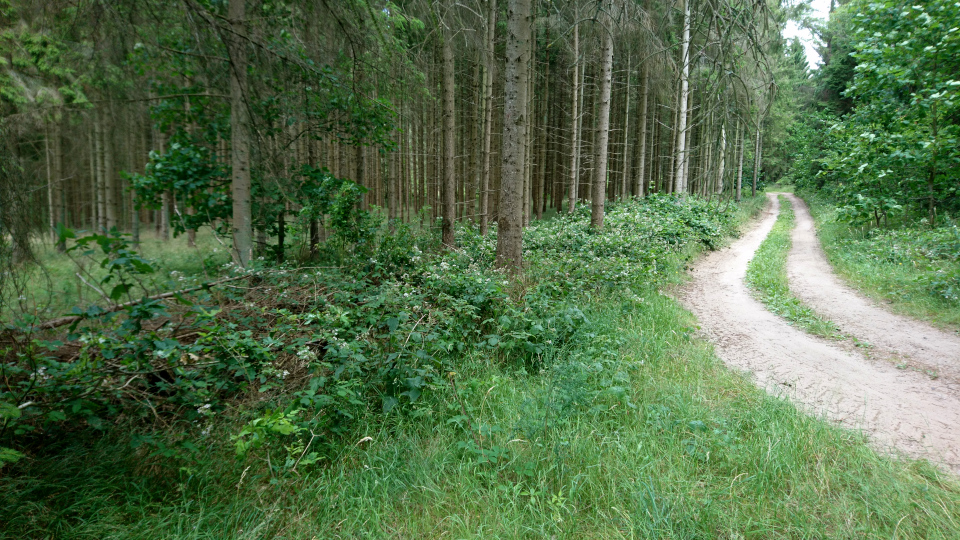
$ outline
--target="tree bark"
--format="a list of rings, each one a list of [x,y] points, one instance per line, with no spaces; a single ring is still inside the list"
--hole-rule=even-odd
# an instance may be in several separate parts
[[[575,19],[573,30],[573,52],[574,60],[572,74],[571,106],[572,110],[571,119],[571,134],[570,175],[569,196],[567,212],[574,213],[578,197],[579,176],[580,133],[579,128],[581,114],[579,110],[582,89],[581,88],[579,58],[579,23]],[[578,8],[575,12],[575,18],[579,18]]]
[[[522,202],[525,155],[524,140],[526,125],[529,121],[527,107],[527,90],[528,64],[530,60],[531,0],[508,0],[508,38],[506,50],[506,58],[503,147],[501,188],[499,194],[498,234],[496,258],[496,265],[516,273],[522,268]]]
[[[727,142],[726,127],[725,123],[721,123],[721,139],[719,151],[719,160],[717,176],[717,184],[716,193],[721,194],[723,190],[723,179],[725,170],[727,149]]]
[[[647,146],[647,123],[649,95],[649,77],[648,64],[644,61],[642,79],[643,89],[642,100],[640,108],[641,112],[639,122],[639,164],[636,172],[637,184],[638,182],[636,193],[641,196],[646,196],[648,193],[649,180],[645,178]]]
[[[456,205],[456,182],[455,159],[456,153],[455,110],[455,66],[452,42],[453,32],[450,17],[453,11],[453,1],[448,1],[445,6],[447,18],[440,23],[444,26],[441,33],[442,62],[443,100],[443,174],[442,195],[443,199],[442,224],[442,243],[448,248],[455,247],[454,229]]]
[[[245,102],[247,75],[247,57],[245,43],[242,37],[245,32],[245,0],[229,0],[228,17],[233,33],[228,39],[228,50],[230,58],[231,151],[232,176],[231,191],[233,200],[232,219],[234,248],[233,253],[234,261],[242,267],[248,266],[253,257],[253,236],[251,198],[251,182],[249,164],[250,156],[249,113]]]
[[[596,154],[597,158],[592,189],[591,206],[591,226],[596,229],[602,228],[603,224],[607,177],[609,134],[612,78],[613,52],[613,31],[610,13],[612,9],[612,0],[605,0],[600,18],[602,25],[601,32],[603,36],[602,59],[602,68],[597,125],[597,133],[598,137]]]
[[[675,161],[674,186],[676,192],[687,193],[687,172],[686,168],[687,142],[687,117],[689,101],[689,67],[690,61],[689,57],[690,39],[690,15],[689,0],[684,0],[684,7],[683,32],[681,48],[681,68],[678,122],[678,135]]]
[[[549,57],[550,49],[547,47],[546,52],[547,57],[544,77],[543,82],[541,139],[539,148],[538,167],[538,177],[536,183],[536,188],[533,198],[534,203],[533,212],[537,220],[542,219],[544,208],[544,199],[547,165],[548,124],[549,120],[551,88],[550,83],[550,66]],[[550,32],[548,26],[545,31],[546,35],[546,42],[550,43]]]
[[[50,129],[48,125],[45,131],[44,142],[44,149],[47,181],[48,215],[48,224],[49,232],[54,242],[56,242],[58,235],[56,225],[56,204],[54,196],[54,177],[51,154],[53,153]]]
[[[760,169],[762,162],[762,158],[761,154],[762,150],[762,132],[759,122],[756,133],[756,137],[754,159],[754,167],[751,195],[756,196],[757,187]]]
[[[488,0],[488,6],[486,36],[484,52],[484,92],[483,149],[480,188],[480,231],[482,235],[486,235],[488,230],[490,206],[491,156],[493,117],[493,82],[494,56],[494,44],[497,12],[496,5],[496,0]]]
[[[95,113],[94,136],[96,171],[97,218],[97,226],[102,231],[108,228],[105,187],[104,170],[103,126],[99,113]]]
[[[116,179],[114,172],[115,159],[112,132],[112,121],[101,119],[101,127],[103,158],[103,188],[105,196],[105,201],[106,221],[105,226],[108,230],[118,226],[118,221],[117,217],[118,211],[118,206]],[[111,105],[108,110],[113,109]]]
[[[524,140],[524,176],[523,199],[523,228],[530,224],[532,206],[533,154],[534,128],[536,124],[537,110],[534,98],[535,94],[536,64],[536,40],[534,31],[531,23],[530,50],[530,60],[527,65],[528,72],[527,77],[527,118]]]
[[[56,220],[57,223],[67,226],[68,217],[66,207],[64,168],[64,160],[61,129],[61,119],[59,118],[54,121],[53,128],[52,154],[53,174],[54,182],[53,191]],[[58,239],[56,246],[57,251],[63,253],[66,249],[66,244]]]
[[[627,64],[624,115],[622,168],[621,172],[620,193],[621,200],[626,199],[629,194],[629,176],[631,160],[630,151],[631,150],[629,137],[630,117],[631,87],[630,83],[631,77],[631,64],[632,58],[628,51]]]
[[[738,139],[739,143],[738,148],[738,167],[736,185],[736,193],[735,197],[738,204],[742,199],[742,188],[743,170],[744,158],[745,136],[745,128],[742,122],[738,122]]]

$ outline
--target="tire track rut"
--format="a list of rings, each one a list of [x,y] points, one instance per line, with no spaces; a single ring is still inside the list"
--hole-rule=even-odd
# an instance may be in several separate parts
[[[960,474],[960,399],[947,377],[934,380],[919,372],[898,369],[889,362],[869,359],[857,351],[844,350],[839,344],[805,334],[765,309],[763,305],[752,297],[744,282],[748,262],[773,226],[779,211],[779,202],[774,194],[761,221],[750,231],[727,248],[709,254],[694,266],[691,282],[680,290],[681,302],[698,317],[703,334],[715,344],[718,355],[728,366],[749,373],[756,383],[772,394],[789,398],[810,413],[821,415],[854,429],[863,429],[881,450],[897,450],[913,457],[926,458]],[[808,281],[815,284],[818,278],[811,270]]]
[[[813,220],[806,202],[792,194],[783,194],[792,202],[797,222],[792,233],[792,248],[788,257],[787,270],[791,293],[817,312],[836,323],[842,331],[868,343],[873,348],[866,353],[905,363],[918,370],[933,373],[947,381],[956,393],[960,393],[960,337],[940,330],[926,323],[889,312],[859,294],[845,284],[834,273],[817,238]]]

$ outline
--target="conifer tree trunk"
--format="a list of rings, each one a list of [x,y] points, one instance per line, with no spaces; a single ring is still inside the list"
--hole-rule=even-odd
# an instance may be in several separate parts
[[[96,151],[96,133],[94,129],[88,142],[89,158],[89,180],[90,210],[90,219],[88,223],[92,229],[96,230],[99,226],[98,201],[99,200]]]
[[[138,250],[141,243],[141,226],[140,211],[137,207],[137,200],[135,194],[131,188],[130,193],[131,217],[131,229],[133,244]],[[146,155],[148,151],[147,140],[147,133],[142,124],[138,124],[139,137],[138,139],[137,156],[142,156]],[[135,169],[138,166],[134,165]]]
[[[99,113],[97,113],[94,120],[95,124],[94,140],[95,148],[96,174],[97,214],[97,225],[100,230],[104,230],[108,229],[104,171],[104,153],[103,142],[104,138],[102,122]]]
[[[751,196],[756,196],[757,185],[760,169],[762,162],[761,151],[762,153],[762,132],[758,122],[758,127],[756,133],[756,138],[754,158],[754,166]]]
[[[745,127],[742,122],[738,121],[738,159],[736,185],[736,191],[735,196],[736,202],[740,202],[742,198],[742,188],[743,170],[744,158],[745,136]]]
[[[367,181],[366,158],[365,146],[361,143],[357,143],[354,147],[354,153],[355,179],[356,183],[368,189],[360,199],[360,205],[362,210],[368,210],[370,199],[373,195],[372,191]]]
[[[721,123],[721,136],[719,152],[719,160],[718,169],[716,177],[717,178],[716,193],[720,195],[723,191],[723,181],[726,163],[727,145],[727,140],[726,127],[725,123]]]
[[[388,154],[388,166],[387,193],[388,219],[392,221],[397,219],[399,215],[398,210],[398,186],[399,183],[398,172],[402,167],[397,166],[402,154],[402,138],[399,133],[395,133],[395,137],[400,143],[396,151]],[[403,117],[400,117],[401,122]]]
[[[441,33],[442,64],[443,108],[443,174],[442,195],[443,199],[442,224],[442,242],[446,247],[451,248],[455,246],[454,228],[456,205],[456,182],[455,159],[456,154],[455,135],[455,66],[452,39],[452,22],[449,18],[453,11],[453,1],[448,1],[446,5],[447,20],[443,21],[444,28]]]
[[[191,109],[190,98],[186,97],[184,103],[185,112],[188,123],[186,128],[188,133],[192,134],[194,130],[194,123],[189,120]],[[196,247],[196,229],[192,228],[187,228],[187,246],[192,248]],[[185,213],[188,215],[195,215],[195,209],[191,206],[185,205]],[[190,83],[188,79],[185,86],[190,86]],[[180,216],[181,224],[184,217]]]
[[[612,78],[613,52],[613,31],[610,13],[612,9],[612,0],[605,0],[601,14],[603,42],[602,53],[602,67],[597,124],[597,133],[598,137],[596,154],[597,158],[592,189],[591,206],[591,226],[596,229],[602,228],[604,217],[604,208],[607,179],[608,153]]]
[[[582,90],[582,83],[579,79],[580,70],[579,63],[579,23],[575,20],[573,31],[573,52],[574,60],[572,72],[571,111],[571,134],[570,173],[569,198],[567,212],[574,213],[578,197],[579,177],[580,131],[579,130],[581,114],[579,108]],[[575,10],[575,18],[579,18],[579,10]]]
[[[546,50],[547,56],[544,78],[543,93],[541,102],[542,112],[541,139],[539,148],[538,167],[538,178],[536,184],[536,190],[533,197],[534,201],[533,213],[538,220],[542,219],[544,207],[544,199],[547,165],[547,156],[548,124],[549,120],[551,88],[549,76],[550,76],[549,48]],[[549,25],[546,30],[546,43],[550,42]]]
[[[119,203],[117,196],[116,176],[114,172],[115,157],[112,133],[112,122],[109,120],[105,121],[101,118],[101,127],[103,158],[103,189],[105,196],[105,203],[106,219],[105,228],[111,229],[119,224],[117,218]]]
[[[315,258],[319,252],[320,234],[319,220],[315,217],[310,217],[308,225],[308,251],[311,259]],[[317,149],[314,142],[308,139],[306,142],[306,155],[307,163],[312,166],[317,166],[317,157],[316,155]]]
[[[245,103],[247,74],[247,57],[245,43],[242,37],[245,33],[245,0],[229,0],[228,11],[228,19],[234,33],[228,39],[228,46],[230,61],[231,150],[232,179],[231,184],[231,192],[233,200],[232,221],[234,247],[233,252],[234,261],[242,267],[246,267],[253,258],[253,236],[251,198],[251,184],[249,162],[249,114]]]
[[[479,164],[482,152],[480,148],[482,135],[484,112],[484,102],[483,97],[484,83],[481,73],[483,69],[481,52],[477,51],[475,61],[473,84],[471,88],[472,97],[476,96],[475,105],[472,111],[471,120],[469,154],[470,158],[469,171],[469,180],[466,190],[464,201],[465,208],[464,215],[475,223],[477,210],[477,193],[480,182],[480,169]]]
[[[684,136],[685,140],[685,150],[682,156],[682,161],[683,165],[682,176],[684,182],[685,190],[683,193],[690,193],[690,169],[691,157],[693,153],[692,139],[693,131],[692,127],[693,123],[693,114],[692,101],[688,92],[687,111],[687,116],[686,131]]]
[[[528,62],[530,62],[531,0],[508,0],[508,38],[506,50],[506,58],[502,172],[498,211],[498,227],[496,261],[497,266],[517,272],[522,268],[522,202],[525,155],[524,136],[529,118],[527,112],[527,92]]]
[[[483,236],[487,234],[490,216],[491,157],[493,118],[493,82],[494,56],[494,44],[497,12],[496,0],[488,0],[488,6],[484,52],[483,95],[484,109],[483,132],[483,151],[479,192],[480,202],[480,231]]]
[[[46,169],[47,182],[48,216],[48,227],[52,238],[55,242],[58,236],[56,226],[56,204],[54,196],[54,176],[52,162],[52,152],[51,129],[47,125],[44,136],[44,150]]]
[[[689,102],[689,76],[690,20],[689,0],[683,0],[683,10],[684,14],[681,50],[681,64],[680,89],[678,106],[677,143],[675,160],[674,187],[676,192],[687,193],[686,157],[687,153],[687,117]]]
[[[52,156],[53,174],[54,184],[53,188],[54,212],[56,217],[55,222],[64,226],[68,226],[66,205],[63,151],[61,132],[61,120],[58,118],[53,124]],[[64,242],[58,240],[56,247],[58,252],[65,252],[66,246]]]
[[[632,58],[628,51],[627,64],[624,115],[622,167],[620,189],[620,199],[626,199],[629,193],[629,166],[631,162],[630,157],[630,143],[629,139],[631,88],[630,84],[631,74],[631,62]]]
[[[649,181],[645,176],[646,171],[645,167],[646,163],[647,143],[647,123],[649,92],[649,74],[648,65],[645,61],[642,70],[642,83],[643,87],[642,99],[640,107],[639,132],[639,159],[638,170],[635,172],[637,185],[636,193],[641,196],[647,196]]]
[[[532,207],[533,155],[533,137],[537,114],[536,104],[534,98],[535,92],[536,72],[535,68],[536,62],[535,57],[536,42],[534,29],[531,24],[530,49],[530,60],[527,65],[528,72],[527,77],[527,114],[530,118],[525,122],[524,143],[524,176],[523,199],[523,227],[529,226]]]

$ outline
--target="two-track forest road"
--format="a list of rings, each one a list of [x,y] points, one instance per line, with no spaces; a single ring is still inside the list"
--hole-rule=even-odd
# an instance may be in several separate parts
[[[894,326],[910,332],[906,324],[921,324],[894,316],[860,298],[837,280],[820,252],[819,264],[807,264],[809,251],[820,251],[811,223],[804,234],[798,232],[810,215],[803,203],[794,203],[798,226],[794,233],[788,273],[792,291],[796,284],[805,291],[812,289],[833,307],[820,312],[838,324],[843,331],[883,348],[884,355],[902,357],[937,370],[937,379],[913,369],[899,369],[892,361],[867,357],[857,349],[806,334],[770,312],[750,294],[744,282],[748,262],[774,224],[780,208],[776,195],[770,195],[771,203],[759,224],[729,247],[707,255],[693,268],[692,281],[681,289],[681,302],[697,316],[703,334],[715,344],[717,352],[727,365],[754,375],[757,384],[774,394],[790,398],[802,408],[814,414],[821,414],[854,429],[863,429],[880,448],[895,448],[909,455],[945,465],[960,475],[960,391],[956,377],[960,358],[948,352],[960,349],[960,339],[942,332],[901,340],[891,336],[878,340],[877,335],[895,336]],[[917,351],[933,350],[932,336],[936,334],[938,357],[918,355]],[[819,300],[811,300],[810,305],[819,311]],[[808,293],[797,291],[795,295],[806,300]],[[858,303],[852,303],[847,294],[857,298]],[[858,336],[861,327],[871,329]]]

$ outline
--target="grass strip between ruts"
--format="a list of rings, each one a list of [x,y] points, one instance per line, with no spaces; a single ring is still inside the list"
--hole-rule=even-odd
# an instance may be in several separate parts
[[[746,282],[756,298],[762,302],[770,311],[782,317],[795,326],[811,334],[831,338],[843,338],[836,324],[822,317],[791,294],[789,290],[786,268],[788,254],[792,244],[790,235],[795,223],[794,212],[790,201],[780,196],[780,210],[776,223],[748,265]]]

